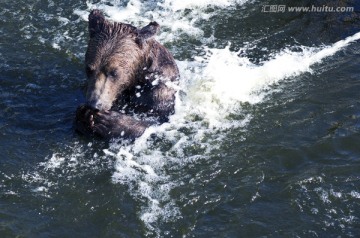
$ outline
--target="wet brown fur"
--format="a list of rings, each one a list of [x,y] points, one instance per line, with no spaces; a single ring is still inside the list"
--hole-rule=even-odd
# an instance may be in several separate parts
[[[140,29],[128,24],[107,21],[99,10],[93,10],[89,16],[89,28],[90,38],[85,58],[86,69],[88,80],[86,96],[88,102],[77,109],[76,124],[77,130],[85,134],[95,134],[105,138],[121,136],[128,138],[134,138],[142,134],[149,125],[156,123],[161,123],[168,120],[168,116],[174,112],[175,89],[166,86],[166,81],[176,82],[179,76],[179,72],[175,62],[169,51],[152,37],[158,32],[159,26],[155,21]],[[136,119],[141,113],[143,120]],[[145,118],[152,117],[156,119],[151,121]]]

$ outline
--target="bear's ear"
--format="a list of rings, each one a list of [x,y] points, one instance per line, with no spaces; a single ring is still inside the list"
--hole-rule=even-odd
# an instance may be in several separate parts
[[[103,29],[105,24],[106,24],[106,20],[103,14],[100,10],[95,9],[91,11],[88,18],[89,22],[88,25],[89,33],[91,38],[93,37]]]
[[[139,44],[140,47],[142,47],[143,42],[152,37],[159,31],[160,27],[160,25],[156,22],[151,22],[146,26],[137,31],[136,43]]]

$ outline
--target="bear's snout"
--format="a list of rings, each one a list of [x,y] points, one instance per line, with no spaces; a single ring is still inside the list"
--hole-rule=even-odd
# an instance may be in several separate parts
[[[103,110],[103,106],[100,102],[99,104],[96,100],[93,100],[86,102],[86,106],[91,109],[91,110],[95,112],[101,111]]]

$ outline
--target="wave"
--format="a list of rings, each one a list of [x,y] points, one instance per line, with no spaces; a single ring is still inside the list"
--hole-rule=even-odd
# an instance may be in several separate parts
[[[110,156],[117,158],[116,171],[113,175],[113,182],[128,185],[134,197],[144,197],[148,202],[142,212],[141,218],[150,230],[154,230],[153,224],[160,220],[165,221],[170,218],[176,219],[181,217],[180,209],[175,206],[175,198],[171,198],[169,194],[178,181],[173,181],[163,168],[170,168],[180,171],[188,164],[211,157],[212,152],[217,149],[216,144],[221,144],[222,138],[226,136],[226,130],[230,128],[244,129],[251,119],[251,115],[244,115],[242,120],[235,120],[227,117],[233,112],[241,113],[241,103],[249,103],[254,104],[264,101],[266,93],[264,89],[283,80],[300,75],[306,72],[312,73],[314,65],[319,64],[328,57],[332,56],[351,43],[360,39],[360,32],[354,35],[329,46],[317,47],[303,47],[301,52],[294,52],[289,49],[285,49],[259,65],[252,64],[247,57],[239,57],[237,52],[231,52],[229,48],[221,49],[206,49],[207,55],[203,57],[197,57],[197,61],[191,62],[179,62],[181,75],[181,90],[185,94],[178,100],[175,114],[168,123],[158,127],[149,128],[142,137],[136,140],[134,144],[126,146],[120,146],[114,142]],[[156,145],[151,134],[156,134],[163,142]],[[192,154],[185,153],[190,147],[198,147]],[[163,150],[164,144],[168,144],[167,150]],[[186,133],[182,132],[186,129]]]
[[[107,157],[115,160],[115,171],[112,175],[112,181],[127,186],[129,194],[136,200],[140,200],[142,205],[139,216],[147,228],[149,233],[153,233],[159,236],[163,232],[160,228],[161,224],[182,218],[181,209],[177,204],[177,198],[171,196],[171,192],[177,187],[181,186],[184,181],[177,174],[183,174],[186,167],[190,164],[195,164],[211,158],[215,151],[219,148],[229,129],[245,130],[251,120],[252,115],[242,110],[243,103],[256,104],[266,100],[266,91],[269,87],[286,79],[293,78],[307,72],[312,74],[316,69],[316,65],[321,63],[328,57],[332,56],[350,44],[360,39],[360,32],[331,45],[318,47],[298,46],[296,52],[289,47],[273,55],[267,60],[257,64],[251,62],[250,58],[239,52],[246,52],[246,47],[236,52],[230,50],[230,44],[222,49],[210,48],[204,45],[200,48],[203,55],[194,56],[194,60],[188,60],[178,61],[181,77],[177,98],[175,115],[171,116],[169,123],[158,126],[148,128],[143,135],[132,144],[114,142],[104,151]],[[195,1],[173,0],[165,0],[160,2],[131,0],[125,4],[115,1],[101,1],[95,4],[87,2],[87,10],[75,10],[74,13],[86,19],[90,9],[97,8],[103,10],[112,20],[128,22],[138,25],[155,19],[166,28],[159,37],[160,42],[173,42],[184,32],[189,35],[198,36],[204,34],[198,24],[199,19],[204,19],[217,12],[207,13],[206,8],[211,7],[221,8],[242,5],[249,1],[223,0],[212,1],[208,0]],[[64,166],[64,159],[57,154],[40,166],[48,170]],[[185,16],[184,12],[189,8],[193,9],[191,13]],[[231,114],[237,114],[237,119],[232,118]],[[78,155],[66,156],[73,158]]]

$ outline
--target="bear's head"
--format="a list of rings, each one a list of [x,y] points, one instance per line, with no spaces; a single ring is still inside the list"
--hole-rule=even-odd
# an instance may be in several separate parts
[[[141,29],[138,29],[132,25],[115,22],[111,22],[105,19],[104,15],[98,10],[92,10],[89,16],[89,21],[88,25],[90,37],[87,50],[85,57],[86,71],[88,82],[86,96],[87,104],[95,110],[106,111],[111,109],[113,103],[124,90],[136,84],[136,76],[143,66],[144,67],[149,56],[151,45],[149,40],[156,34],[159,29],[159,25],[155,22],[153,22]]]

